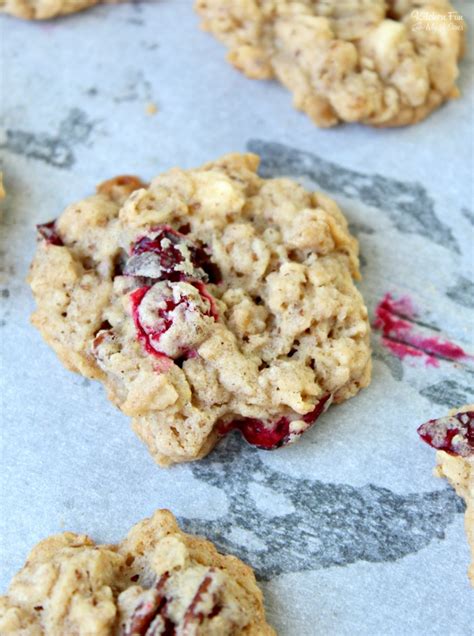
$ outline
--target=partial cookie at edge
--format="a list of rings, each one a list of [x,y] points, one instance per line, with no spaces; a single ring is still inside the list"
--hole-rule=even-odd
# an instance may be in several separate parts
[[[0,0],[0,12],[7,13],[19,18],[31,20],[44,20],[81,11],[92,6],[99,4],[115,4],[127,0]]]
[[[133,527],[123,541],[116,545],[96,545],[89,537],[68,532],[45,539],[32,550],[22,570],[13,578],[7,595],[0,597],[0,633],[28,636],[63,636],[67,633],[101,636],[134,636],[188,630],[196,636],[224,636],[232,634],[244,636],[274,636],[276,632],[266,623],[262,594],[256,583],[252,569],[233,556],[221,555],[206,539],[186,534],[180,530],[170,511],[162,510]]]
[[[466,533],[471,552],[471,563],[468,570],[468,575],[474,588],[474,403],[450,411],[449,417],[438,420],[432,420],[419,428],[418,432],[425,441],[436,448],[442,447],[445,443],[443,436],[443,430],[452,430],[457,426],[456,422],[449,422],[450,417],[470,413],[470,419],[465,421],[466,430],[462,435],[457,434],[458,440],[450,439],[446,447],[459,448],[462,454],[455,454],[452,450],[438,450],[436,454],[437,465],[434,472],[436,476],[447,479],[458,495],[463,498],[466,504],[465,521]],[[436,432],[436,437],[431,433]]]

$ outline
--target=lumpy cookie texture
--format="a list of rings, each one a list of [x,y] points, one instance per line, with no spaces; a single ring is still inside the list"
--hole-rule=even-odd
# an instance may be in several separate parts
[[[117,3],[123,0],[0,0],[0,12],[4,12],[20,18],[34,20],[41,20],[54,18],[62,15],[74,13],[95,5],[105,3]]]
[[[290,179],[262,179],[256,174],[257,156],[233,154],[194,170],[174,169],[155,178],[148,187],[135,177],[120,177],[100,185],[97,194],[68,207],[57,220],[39,226],[39,242],[29,279],[38,306],[31,320],[68,368],[103,382],[112,401],[133,420],[133,427],[161,465],[198,458],[208,453],[222,435],[237,428],[249,442],[268,450],[296,440],[330,404],[348,399],[369,383],[371,363],[367,311],[352,279],[358,277],[357,241],[349,234],[346,221],[336,204],[322,193],[311,193]]]
[[[182,533],[170,511],[162,510],[133,527],[125,539],[117,545],[96,545],[89,537],[68,532],[51,537],[39,543],[31,552],[23,568],[13,579],[7,595],[0,597],[0,631],[1,635],[34,636],[211,636],[272,636],[276,632],[266,623],[262,595],[251,569],[235,557],[220,555],[212,544],[204,539]]]
[[[453,409],[448,416],[429,421],[419,427],[418,432],[423,440],[438,450],[436,455],[437,465],[434,473],[440,477],[446,478],[455,490],[457,494],[463,498],[466,504],[465,523],[466,533],[471,550],[472,560],[468,572],[471,583],[474,587],[474,403],[458,409]]]
[[[462,54],[465,24],[447,0],[247,0],[197,0],[195,6],[202,19],[202,25],[229,47],[228,60],[250,78],[264,79],[276,77],[293,93],[295,107],[306,112],[318,126],[327,127],[343,122],[361,122],[377,126],[397,126],[411,124],[421,120],[447,99],[459,96],[455,83],[458,73],[458,60]]]

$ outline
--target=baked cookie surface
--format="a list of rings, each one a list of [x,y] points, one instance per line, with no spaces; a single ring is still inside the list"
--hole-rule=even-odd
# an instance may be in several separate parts
[[[238,428],[249,442],[268,450],[296,440],[331,403],[349,399],[370,382],[370,330],[365,305],[352,280],[358,276],[357,242],[349,233],[346,220],[335,203],[323,194],[309,192],[289,179],[262,179],[256,174],[258,156],[233,154],[194,170],[174,169],[155,178],[148,187],[133,177],[120,177],[101,184],[96,195],[68,207],[57,220],[39,227],[39,245],[28,277],[38,306],[31,320],[68,368],[103,382],[112,401],[133,420],[133,427],[161,465],[203,457],[228,431]]]
[[[377,126],[396,126],[412,124],[424,118],[444,101],[459,95],[455,83],[458,73],[458,60],[462,53],[465,24],[447,0],[290,0],[197,0],[195,7],[202,20],[203,28],[211,32],[229,48],[228,59],[235,67],[251,78],[264,79],[275,77],[293,93],[295,107],[307,113],[317,126],[328,127],[343,122],[360,122]]]
[[[474,587],[474,403],[458,409],[453,409],[447,417],[431,420],[419,427],[418,431],[423,440],[438,450],[436,454],[437,465],[435,471],[436,476],[446,478],[458,495],[463,498],[466,504],[465,521],[466,533],[471,550],[472,560],[468,572],[471,583]]]
[[[0,633],[21,636],[61,636],[76,634],[80,636],[222,636],[226,635],[271,636],[276,632],[266,623],[262,594],[256,583],[252,569],[235,557],[222,555],[205,539],[182,533],[170,511],[161,510],[132,528],[126,538],[117,545],[97,545],[87,536],[68,532],[50,537],[40,542],[31,552],[23,568],[13,579],[7,595],[0,597]]]
[[[34,20],[42,20],[54,18],[63,15],[74,13],[95,5],[105,3],[117,3],[123,0],[0,0],[0,12],[7,13],[19,18]]]

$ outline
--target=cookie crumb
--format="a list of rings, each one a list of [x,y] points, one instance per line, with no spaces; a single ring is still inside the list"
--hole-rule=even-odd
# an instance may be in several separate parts
[[[146,106],[146,114],[150,116],[151,116],[155,115],[158,111],[158,108],[156,104],[152,102],[148,102]]]

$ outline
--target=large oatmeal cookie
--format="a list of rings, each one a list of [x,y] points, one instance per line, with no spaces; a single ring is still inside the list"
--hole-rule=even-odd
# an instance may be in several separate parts
[[[464,23],[447,0],[290,0],[197,0],[195,5],[204,26],[229,47],[228,60],[250,78],[262,79],[276,77],[293,93],[295,107],[306,112],[318,126],[327,127],[342,122],[361,122],[378,126],[397,126],[415,123],[422,119],[443,102],[458,95],[455,83],[458,73],[457,61],[462,54]]]
[[[40,240],[29,278],[38,307],[31,320],[68,368],[104,382],[111,400],[133,419],[134,428],[161,465],[199,458],[209,452],[220,436],[237,427],[250,443],[269,449],[296,440],[332,402],[343,402],[369,383],[371,365],[367,311],[352,279],[358,277],[357,241],[349,234],[345,218],[332,200],[320,193],[309,193],[291,179],[262,179],[256,174],[258,156],[233,154],[193,171],[174,169],[155,178],[148,187],[135,178],[119,178],[100,185],[96,195],[68,207],[58,220],[39,227]]]
[[[7,595],[0,598],[0,631],[1,635],[32,636],[157,636],[161,635],[202,636],[272,636],[276,632],[266,623],[262,594],[256,583],[252,569],[235,557],[220,555],[212,544],[204,539],[182,533],[170,511],[162,510],[133,527],[125,539],[117,545],[96,545],[89,537],[68,532],[47,538],[33,549],[21,571],[14,577]]]
[[[32,20],[42,20],[54,18],[62,15],[74,13],[95,5],[105,3],[117,3],[124,0],[0,0],[0,12],[4,12],[20,18]]]
[[[459,496],[463,498],[466,504],[465,523],[466,532],[472,555],[472,560],[468,572],[471,583],[474,587],[474,403],[458,409],[453,409],[447,417],[431,420],[419,427],[418,431],[423,440],[438,450],[436,454],[437,465],[435,471],[436,476],[446,478]]]

